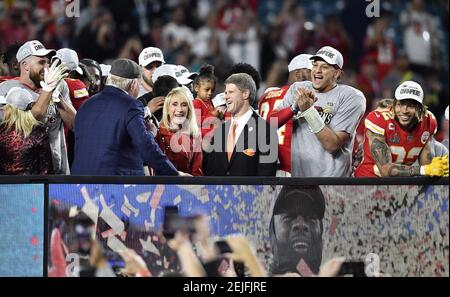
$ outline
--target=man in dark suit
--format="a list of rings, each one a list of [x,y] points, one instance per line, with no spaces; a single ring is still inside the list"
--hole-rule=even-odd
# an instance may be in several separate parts
[[[216,129],[210,143],[204,147],[205,155],[205,160],[203,168],[208,176],[275,176],[277,166],[278,152],[278,138],[275,125],[273,128],[266,122],[250,107],[252,103],[256,98],[256,88],[255,83],[249,75],[244,73],[238,73],[230,76],[225,82],[225,89],[224,96],[227,106],[227,110],[232,116],[231,120],[224,123]]]
[[[133,61],[126,59],[119,59],[112,62],[110,74],[107,80],[107,85],[103,90],[89,99],[79,108],[75,121],[75,156],[72,169],[72,174],[85,175],[144,175],[143,163],[148,162],[157,175],[185,175],[179,172],[161,151],[152,134],[148,132],[144,123],[144,113],[142,104],[135,99],[138,91],[138,82],[141,74],[139,66]]]

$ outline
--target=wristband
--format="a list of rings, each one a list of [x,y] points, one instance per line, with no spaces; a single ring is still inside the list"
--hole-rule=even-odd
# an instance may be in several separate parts
[[[325,126],[325,124],[322,119],[319,113],[314,106],[311,106],[311,107],[303,112],[302,112],[300,116],[304,118],[307,121],[310,131],[315,134],[320,132]]]
[[[420,166],[420,175],[426,176],[424,175],[426,175],[425,170],[425,166]]]

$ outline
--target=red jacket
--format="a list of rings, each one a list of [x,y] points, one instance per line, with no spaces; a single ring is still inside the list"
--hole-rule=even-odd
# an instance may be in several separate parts
[[[215,109],[211,100],[202,100],[198,98],[197,98],[193,101],[193,105],[196,112],[198,125],[201,129],[202,138],[206,136],[205,135],[211,132],[214,128],[208,120],[208,122],[204,124],[205,121],[209,118],[215,118],[215,117],[214,113]],[[205,127],[202,126],[205,125]]]
[[[162,123],[156,137],[156,139],[161,149],[178,170],[196,176],[203,176],[202,165],[201,137],[197,137],[195,138],[189,135],[182,133],[169,131]]]

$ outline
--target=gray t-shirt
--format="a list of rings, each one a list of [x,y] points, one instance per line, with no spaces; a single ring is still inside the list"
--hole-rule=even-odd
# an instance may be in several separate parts
[[[70,172],[67,155],[67,151],[65,139],[63,122],[59,112],[55,104],[50,104],[47,111],[47,115],[43,122],[49,127],[49,138],[52,155],[52,160],[55,174],[62,174],[69,175]],[[32,95],[34,100],[38,100],[39,94],[22,84],[17,80],[9,80],[0,84],[0,96],[5,96],[10,89],[14,87],[18,87],[27,90]],[[73,106],[69,96],[69,90],[66,82],[61,80],[61,94],[60,96],[68,105]]]
[[[433,136],[430,140],[431,156],[432,158],[437,157],[442,157],[446,155],[448,155],[449,152],[447,147],[445,145],[444,140],[442,143],[437,141]]]
[[[333,89],[325,93],[318,93],[313,88],[312,82],[305,81],[295,83],[290,87],[285,96],[281,108],[291,106],[294,102],[294,92],[301,87],[314,91],[318,100],[314,104],[322,118],[326,126],[336,132],[347,132],[350,136],[350,141],[346,142],[339,151],[333,154],[328,153],[323,147],[316,135],[311,132],[305,119],[294,116],[291,148],[292,176],[299,177],[350,177],[352,168],[352,152],[355,135],[355,131],[366,109],[366,99],[362,92],[352,87],[345,85],[338,85]]]

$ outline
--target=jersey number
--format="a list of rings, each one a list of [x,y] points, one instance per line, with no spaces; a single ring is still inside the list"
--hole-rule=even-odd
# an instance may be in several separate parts
[[[414,147],[409,150],[409,152],[406,152],[405,148],[401,146],[390,146],[391,154],[395,156],[396,156],[396,158],[395,163],[400,164],[411,164],[415,162],[417,158],[420,154],[422,147]]]
[[[259,113],[262,118],[267,121],[267,117],[270,109],[270,106],[268,102],[263,102],[260,107]],[[279,128],[277,132],[278,134],[279,145],[283,145],[284,143],[286,128],[286,126],[285,125],[280,128]],[[274,111],[283,101],[283,99],[279,99],[274,102]]]

